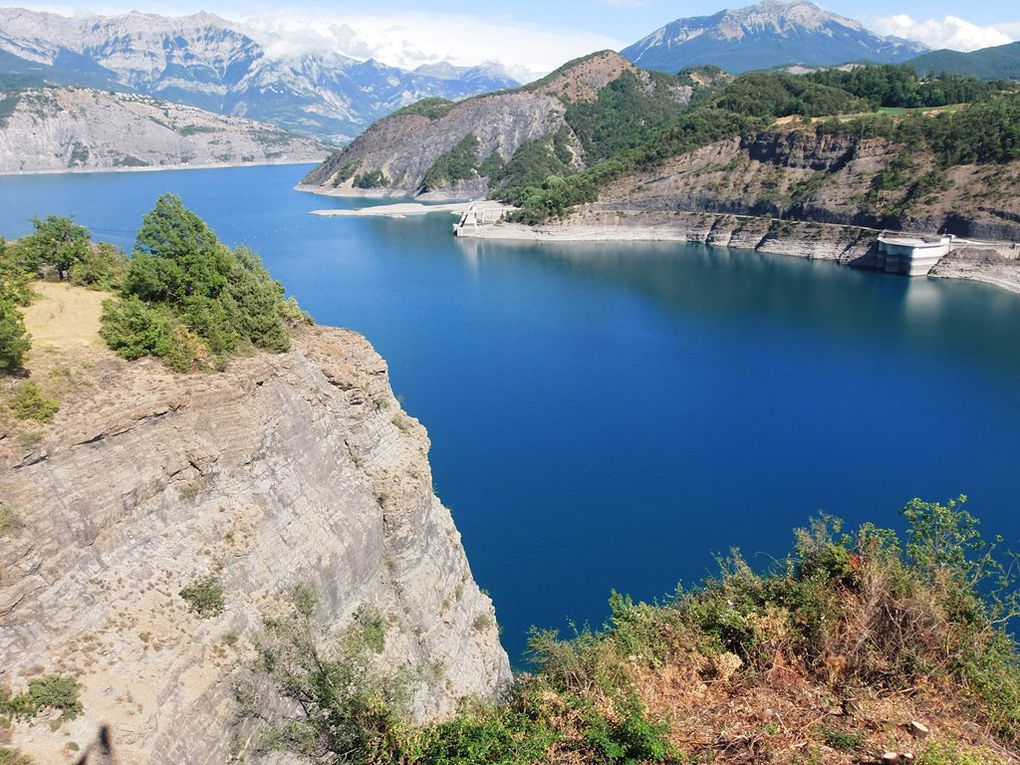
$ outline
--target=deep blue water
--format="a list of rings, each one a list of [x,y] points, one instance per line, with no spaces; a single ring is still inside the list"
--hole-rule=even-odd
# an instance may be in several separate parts
[[[310,217],[308,210],[353,204],[291,191],[307,168],[277,167],[205,171],[0,178],[0,232],[10,238],[27,232],[31,214],[71,214],[105,240],[129,246],[140,219],[161,192],[175,191],[228,241],[252,246],[319,322],[352,327],[366,334],[390,363],[394,389],[430,430],[436,489],[455,514],[478,582],[492,593],[512,658],[520,657],[528,625],[562,626],[568,618],[597,625],[605,618],[610,587],[650,599],[697,581],[713,568],[712,555],[738,545],[760,567],[787,551],[792,529],[820,510],[897,527],[899,507],[914,496],[941,500],[965,491],[989,532],[1001,532],[1020,549],[1020,344],[1020,298],[984,285],[893,277],[774,256],[679,245],[618,244],[548,245],[478,243],[450,237],[450,214],[403,221]]]

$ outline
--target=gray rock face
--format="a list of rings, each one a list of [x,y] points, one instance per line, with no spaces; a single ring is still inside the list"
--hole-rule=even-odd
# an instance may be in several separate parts
[[[295,135],[272,125],[234,117],[227,117],[138,95],[72,88],[35,88],[0,93],[0,139],[0,175],[28,172],[154,168],[166,167],[311,162],[320,161],[329,151],[330,145],[321,140]]]
[[[247,674],[262,621],[297,583],[311,584],[320,595],[315,624],[325,641],[349,622],[357,606],[371,604],[387,618],[385,658],[410,668],[428,667],[434,680],[416,689],[412,705],[418,718],[444,716],[465,696],[492,697],[510,677],[507,657],[499,643],[492,605],[475,583],[450,513],[433,494],[425,429],[400,409],[387,382],[387,366],[362,337],[353,333],[319,327],[302,331],[290,353],[236,361],[222,374],[175,376],[156,363],[125,363],[104,352],[95,361],[98,384],[66,402],[46,438],[34,448],[1,441],[0,497],[19,512],[22,523],[0,546],[0,683],[19,690],[35,672],[66,672],[80,679],[85,716],[54,731],[43,721],[16,724],[12,743],[44,763],[65,763],[67,741],[86,745],[101,724],[110,724],[120,762],[222,764],[247,731],[235,729],[234,685]],[[226,611],[216,618],[198,619],[178,594],[185,585],[210,572],[219,576],[226,590]]]
[[[415,114],[396,115],[376,123],[343,151],[328,160],[305,179],[302,184],[314,190],[323,186],[329,189],[352,190],[354,168],[360,173],[381,171],[389,181],[384,193],[395,196],[411,196],[420,189],[426,173],[438,159],[470,134],[478,139],[478,157],[483,160],[495,154],[505,161],[509,160],[525,142],[547,138],[563,127],[566,108],[560,100],[544,94],[524,92],[513,92],[472,99],[460,104],[445,116],[435,119]],[[443,189],[453,195],[463,191],[466,196],[483,195],[488,185],[483,181],[470,189]]]

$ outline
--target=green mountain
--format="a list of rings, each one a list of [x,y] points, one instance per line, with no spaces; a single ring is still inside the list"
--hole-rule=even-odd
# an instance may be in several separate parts
[[[965,75],[987,80],[1020,79],[1020,41],[1008,44],[965,53],[946,49],[928,52],[910,60],[908,64],[923,74],[932,74],[947,73]]]

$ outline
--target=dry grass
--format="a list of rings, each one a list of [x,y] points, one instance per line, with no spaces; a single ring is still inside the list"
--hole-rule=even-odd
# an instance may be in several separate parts
[[[38,296],[24,311],[25,325],[33,340],[32,357],[49,352],[64,352],[97,345],[101,343],[99,335],[103,301],[109,297],[109,293],[90,290],[64,283],[48,282],[35,282],[32,287]]]

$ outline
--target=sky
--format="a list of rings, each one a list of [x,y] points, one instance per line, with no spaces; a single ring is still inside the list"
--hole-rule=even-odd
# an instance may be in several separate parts
[[[522,81],[549,71],[568,59],[600,49],[624,47],[678,17],[712,14],[724,7],[740,7],[754,0],[516,0],[512,3],[479,1],[463,3],[435,0],[390,0],[339,2],[320,0],[293,0],[285,5],[255,0],[95,0],[87,5],[23,3],[23,7],[68,15],[109,14],[137,10],[175,16],[205,10],[244,24],[251,35],[280,55],[328,49],[407,68],[444,59],[463,66],[497,61]],[[1020,2],[1009,0],[817,0],[826,9],[857,20],[876,32],[916,39],[932,47],[968,50],[1020,40]]]

